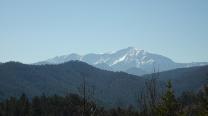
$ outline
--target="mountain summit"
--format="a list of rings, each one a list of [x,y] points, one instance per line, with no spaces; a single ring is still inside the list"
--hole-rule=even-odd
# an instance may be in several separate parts
[[[177,68],[189,67],[208,64],[208,63],[177,63],[173,61],[169,58],[161,55],[151,53],[144,50],[133,47],[127,47],[129,48],[122,49],[115,52],[109,53],[105,53],[99,54],[91,53],[84,55],[80,55],[75,53],[67,55],[60,56],[36,63],[34,63],[39,65],[46,64],[59,64],[73,60],[77,60],[82,61],[94,66],[105,70],[116,71],[123,71],[131,74],[140,75],[150,73],[152,73],[154,69],[157,69],[157,71],[162,71],[169,70]],[[142,72],[143,73],[138,73],[138,72]],[[136,73],[131,73],[134,72]]]

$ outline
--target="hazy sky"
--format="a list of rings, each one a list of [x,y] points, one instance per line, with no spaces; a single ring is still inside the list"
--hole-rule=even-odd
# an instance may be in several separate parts
[[[20,61],[26,63],[30,63],[46,59],[55,56],[68,54],[74,52],[82,54],[90,53],[91,52],[96,53],[112,51],[132,46],[151,52],[160,54],[169,57],[175,61],[179,62],[208,61],[208,0],[55,0],[0,0],[0,62],[3,62],[11,60]]]

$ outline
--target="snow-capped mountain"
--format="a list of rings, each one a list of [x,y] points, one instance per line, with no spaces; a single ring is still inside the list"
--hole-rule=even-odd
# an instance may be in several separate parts
[[[134,73],[138,70],[138,72],[142,72],[142,74],[152,73],[154,68],[157,71],[162,71],[169,70],[177,68],[189,67],[208,64],[208,63],[177,63],[168,58],[164,56],[147,52],[143,50],[132,47],[129,47],[125,49],[110,53],[96,54],[92,53],[84,55],[79,55],[74,53],[72,54],[62,56],[58,56],[54,58],[48,59],[48,60],[36,63],[34,64],[58,64],[73,60],[77,60],[82,61],[94,66],[105,70],[118,71],[123,71],[129,73],[135,72],[133,73],[139,75],[141,74]]]

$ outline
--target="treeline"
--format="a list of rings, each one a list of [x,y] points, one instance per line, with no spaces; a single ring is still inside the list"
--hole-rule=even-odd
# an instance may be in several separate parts
[[[171,82],[167,83],[165,92],[163,93],[159,92],[156,84],[155,80],[151,80],[146,84],[146,88],[144,92],[140,93],[138,96],[138,103],[139,107],[135,107],[131,106],[127,108],[117,108],[107,109],[103,107],[96,105],[96,103],[91,100],[86,100],[85,98],[75,94],[71,94],[64,96],[60,96],[56,95],[52,96],[48,96],[44,95],[35,97],[33,97],[30,101],[25,94],[19,97],[12,97],[4,101],[0,102],[0,116],[208,116],[208,86],[206,86],[202,89],[196,94],[192,92],[185,92],[178,98],[175,97],[174,92],[172,88]]]
[[[163,90],[160,90],[160,89],[157,84],[156,79],[152,79],[146,83],[146,87],[144,92],[140,93],[139,98],[138,96],[139,110],[139,115],[137,116],[208,116],[208,85],[205,85],[197,94],[193,92],[189,91],[183,93],[180,97],[176,97],[172,88],[172,85],[170,81],[167,83],[165,92],[163,94]]]

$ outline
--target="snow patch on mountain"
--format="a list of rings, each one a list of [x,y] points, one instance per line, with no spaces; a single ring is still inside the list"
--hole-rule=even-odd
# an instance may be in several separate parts
[[[99,68],[107,70],[118,71],[133,72],[136,74],[135,72],[137,69],[142,70],[144,70],[139,72],[152,73],[153,69],[153,68],[157,68],[160,71],[171,70],[171,69],[187,67],[197,66],[208,65],[208,63],[207,62],[195,63],[177,63],[173,61],[169,58],[161,55],[150,53],[144,50],[135,48],[133,47],[129,47],[124,49],[123,49],[109,53],[105,53],[97,54],[92,53],[84,55],[80,55],[75,53],[67,55],[59,56],[40,62],[36,63],[34,63],[39,65],[42,64],[58,64],[66,62],[73,60],[77,60],[82,61]],[[130,70],[132,69],[133,71]]]
[[[127,56],[127,54],[125,54],[125,55],[121,57],[117,60],[116,60],[111,64],[109,65],[111,66],[123,61],[124,61]]]

